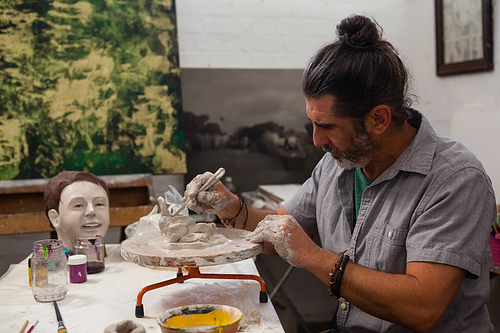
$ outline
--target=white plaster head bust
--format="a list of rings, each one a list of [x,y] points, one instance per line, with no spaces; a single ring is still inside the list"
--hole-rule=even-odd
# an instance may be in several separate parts
[[[106,184],[103,180],[88,172],[72,171],[64,171],[51,179],[47,184],[44,192],[45,212],[56,232],[58,239],[62,240],[64,247],[72,251],[76,237],[85,236],[92,237],[96,235],[100,235],[104,238],[108,230],[110,222],[109,213],[109,191]]]

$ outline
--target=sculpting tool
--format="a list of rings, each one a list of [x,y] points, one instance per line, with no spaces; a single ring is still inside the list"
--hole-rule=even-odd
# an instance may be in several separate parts
[[[198,193],[203,191],[213,185],[216,181],[220,180],[225,173],[225,169],[221,167],[212,175],[210,179],[201,186],[198,192]],[[181,211],[185,209],[187,205],[191,200],[189,199],[171,216],[177,216]]]
[[[55,307],[56,315],[58,322],[58,329],[57,327],[58,333],[67,333],[67,331],[66,327],[65,327],[56,301],[53,301],[54,307]]]

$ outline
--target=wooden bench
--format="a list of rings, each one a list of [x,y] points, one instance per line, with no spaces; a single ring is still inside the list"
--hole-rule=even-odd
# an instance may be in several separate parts
[[[20,180],[0,181],[0,235],[46,232],[51,232],[51,237],[56,238],[56,234],[44,212],[44,206],[43,193],[48,179],[35,179],[33,180]],[[154,196],[151,174],[135,174],[133,175],[99,176],[107,184],[110,194],[110,227],[122,227],[121,239],[123,240],[125,227],[151,212],[156,202]]]

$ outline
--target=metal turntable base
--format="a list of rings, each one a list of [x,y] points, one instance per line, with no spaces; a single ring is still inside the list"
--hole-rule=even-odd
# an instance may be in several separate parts
[[[135,313],[138,318],[145,316],[142,301],[143,296],[146,292],[172,284],[179,283],[192,278],[219,279],[247,279],[254,280],[260,283],[261,287],[259,301],[264,304],[268,300],[265,283],[261,277],[255,275],[237,274],[223,274],[201,273],[198,267],[212,265],[225,264],[245,260],[256,256],[263,251],[263,244],[258,244],[247,241],[245,236],[250,232],[238,229],[217,228],[215,234],[217,242],[213,244],[207,243],[186,244],[182,246],[178,244],[168,244],[163,237],[160,232],[145,234],[130,238],[121,243],[121,254],[123,258],[143,266],[166,267],[178,267],[177,277],[144,287],[138,294]],[[183,275],[182,266],[188,270],[188,275]]]

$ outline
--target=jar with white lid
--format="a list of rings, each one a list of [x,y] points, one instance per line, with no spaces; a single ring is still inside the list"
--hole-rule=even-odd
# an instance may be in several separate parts
[[[87,281],[87,259],[86,255],[82,254],[70,255],[68,259],[69,271],[69,279],[71,283],[82,283]]]

